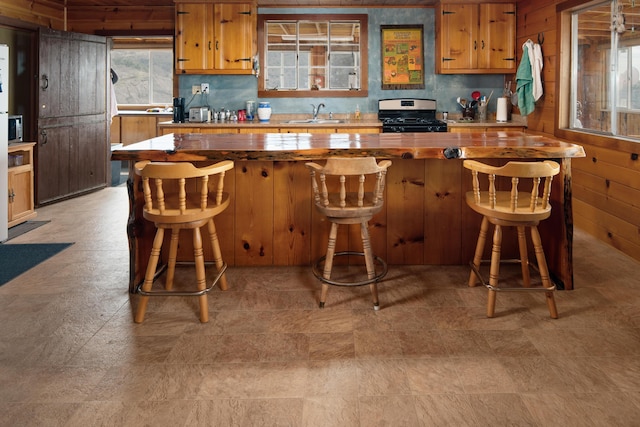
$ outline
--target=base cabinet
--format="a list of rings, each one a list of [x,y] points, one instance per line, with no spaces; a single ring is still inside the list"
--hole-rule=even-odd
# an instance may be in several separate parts
[[[170,115],[162,115],[164,116],[145,114],[123,114],[117,117],[119,123],[114,122],[111,126],[111,132],[112,136],[111,143],[121,143],[125,146],[134,143],[153,138],[157,136],[157,127],[158,123],[167,121],[172,119]],[[115,131],[119,136],[117,141],[112,137]]]
[[[107,164],[110,153],[104,121],[99,117],[94,121],[84,116],[87,121],[82,123],[80,119],[70,122],[66,118],[40,121],[39,131],[37,181],[37,202],[39,206],[86,193],[106,186],[107,180]]]
[[[25,143],[12,145],[8,149],[9,160],[8,177],[8,227],[12,227],[35,217],[37,214],[34,207],[34,182],[33,159],[33,148],[36,143]]]

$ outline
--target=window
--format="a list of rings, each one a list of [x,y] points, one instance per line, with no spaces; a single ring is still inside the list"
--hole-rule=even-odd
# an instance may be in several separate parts
[[[115,88],[116,98],[118,105],[134,104],[139,105],[171,105],[173,97],[173,51],[171,47],[130,46],[120,48],[116,44],[111,52],[111,70],[116,73],[118,79]]]
[[[290,97],[293,90],[298,95],[313,97],[349,97],[367,97],[367,15],[259,15],[258,35],[261,57],[262,73],[259,77],[259,96],[268,97]]]
[[[637,6],[634,0],[601,0],[588,3],[568,13],[568,23],[571,29],[570,101],[569,116],[565,124],[567,128],[608,135],[640,139],[640,1]]]

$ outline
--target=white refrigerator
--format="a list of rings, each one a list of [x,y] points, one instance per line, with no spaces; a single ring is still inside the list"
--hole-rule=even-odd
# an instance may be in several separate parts
[[[9,86],[9,49],[7,45],[0,44],[0,242],[5,241],[8,237],[8,106],[9,100],[8,96]]]

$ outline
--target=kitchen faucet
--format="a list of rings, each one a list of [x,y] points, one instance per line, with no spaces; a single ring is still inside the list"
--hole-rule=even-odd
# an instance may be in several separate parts
[[[311,105],[313,108],[313,115],[312,120],[317,120],[317,116],[319,112],[321,107],[325,107],[324,103],[320,103],[317,107],[315,105],[311,104]]]

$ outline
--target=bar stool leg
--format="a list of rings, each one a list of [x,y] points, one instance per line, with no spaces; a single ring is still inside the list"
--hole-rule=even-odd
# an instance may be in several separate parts
[[[196,274],[196,286],[198,290],[202,290],[206,289],[206,280],[203,249],[201,232],[199,227],[195,227],[193,230],[193,245]],[[204,323],[208,322],[208,313],[207,294],[205,294],[198,296],[200,308],[200,321]]]
[[[164,229],[158,228],[153,242],[148,265],[145,274],[145,278],[141,289],[146,292],[150,291],[152,287],[162,244],[164,237]],[[146,312],[149,296],[141,295],[134,320],[137,323],[142,323]]]
[[[489,222],[487,218],[483,216],[480,230],[478,238],[475,252],[473,260],[473,265],[478,272],[479,270],[482,257],[486,240],[488,230],[489,226]],[[479,279],[476,274],[473,268],[470,273],[468,285],[470,287],[474,287],[477,283]]]
[[[498,285],[500,265],[502,234],[502,229],[500,225],[496,224],[493,236],[493,242],[491,259],[489,283],[490,286],[489,291],[487,307],[487,317],[491,318],[494,317],[495,312],[496,294],[497,294],[496,289]]]
[[[177,252],[179,237],[179,228],[173,228],[171,234],[170,247],[168,261],[168,266],[165,287],[165,289],[170,290],[173,288],[173,284],[175,272],[175,268],[177,257]]]
[[[541,240],[537,226],[531,226],[531,235],[538,265],[538,269],[540,273],[542,284],[545,288],[550,289],[550,291],[546,292],[546,299],[551,318],[556,319],[558,318],[558,314],[553,291],[554,287],[550,279],[549,271],[547,265]]]
[[[519,247],[520,259],[521,267],[523,282],[524,287],[531,287],[530,275],[527,246],[525,230],[525,226],[517,226],[518,243]]]
[[[335,251],[337,237],[339,225],[338,223],[332,222],[329,236],[328,243],[323,272],[323,276],[326,280],[331,278],[332,267]],[[329,285],[323,282],[319,304],[319,308],[324,308],[325,303],[328,292]]]
[[[223,269],[224,264],[217,234],[216,228],[213,219],[209,219],[207,226],[214,257],[214,262],[219,272],[222,267]],[[220,277],[219,284],[221,290],[227,290],[228,288],[226,273],[225,273]]]
[[[368,278],[368,279],[372,279],[376,276],[374,259],[372,250],[370,242],[370,236],[368,230],[368,221],[364,221],[360,223],[361,227],[361,237],[363,246],[363,250]],[[379,310],[379,303],[377,287],[377,283],[370,283],[370,288],[373,300],[374,310]]]

